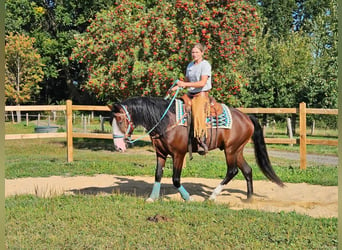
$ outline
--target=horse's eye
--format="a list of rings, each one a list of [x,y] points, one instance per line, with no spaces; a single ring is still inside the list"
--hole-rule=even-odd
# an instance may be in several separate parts
[[[123,119],[122,119],[119,117],[120,118],[116,120],[118,125],[120,126],[124,123]]]

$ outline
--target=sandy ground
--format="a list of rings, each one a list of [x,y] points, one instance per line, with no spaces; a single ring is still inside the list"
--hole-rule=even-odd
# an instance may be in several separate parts
[[[217,197],[216,202],[226,204],[232,209],[244,209],[244,208],[275,212],[285,211],[288,212],[293,211],[314,217],[338,217],[338,186],[329,187],[302,183],[296,184],[286,183],[286,187],[282,188],[269,181],[254,181],[254,196],[252,201],[246,201],[246,181],[232,180],[223,190],[221,194]],[[66,177],[55,176],[44,178],[24,178],[9,180],[5,180],[5,197],[24,194],[33,194],[41,197],[45,197],[64,194],[83,194],[100,195],[118,193],[126,193],[134,196],[147,197],[151,191],[154,177],[129,177],[109,175],[98,175],[89,177],[88,176]],[[221,180],[217,179],[191,178],[182,178],[182,183],[195,201],[201,202],[207,199]],[[164,199],[174,199],[181,200],[180,193],[173,187],[171,178],[162,178],[161,194]]]

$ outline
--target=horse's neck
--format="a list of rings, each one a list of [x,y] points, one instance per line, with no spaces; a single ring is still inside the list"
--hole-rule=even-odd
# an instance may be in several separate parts
[[[131,113],[131,117],[134,127],[141,126],[145,128],[146,129],[150,129],[151,127],[151,123],[150,125],[147,118],[146,120],[146,110],[139,106],[135,106],[134,108],[134,112]]]
[[[166,128],[170,118],[170,114],[165,114],[170,110],[164,109],[165,113],[164,113],[159,110],[159,112],[164,114],[157,115],[159,114],[154,113],[153,110],[157,110],[158,109],[154,107],[145,108],[138,105],[131,109],[133,113],[131,114],[134,127],[141,126],[145,128],[147,130],[153,130],[153,132],[158,133],[156,134],[163,133]]]

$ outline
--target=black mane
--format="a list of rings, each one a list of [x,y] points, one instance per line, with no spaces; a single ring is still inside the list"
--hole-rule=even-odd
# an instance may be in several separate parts
[[[174,102],[171,106],[164,118],[160,121],[161,118],[164,114],[170,103],[170,100],[166,100],[160,97],[135,97],[125,100],[119,104],[124,105],[128,108],[127,109],[131,116],[132,121],[135,126],[141,125],[148,130],[152,129],[157,123],[159,123],[157,127],[152,131],[151,135],[158,134],[163,134],[166,130],[169,124],[169,116],[170,112],[175,114],[175,107]]]

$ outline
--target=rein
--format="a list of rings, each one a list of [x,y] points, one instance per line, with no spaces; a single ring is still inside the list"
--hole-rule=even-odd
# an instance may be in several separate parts
[[[150,134],[161,122],[166,115],[169,110],[171,106],[175,100],[178,94],[178,93],[182,88],[179,87],[176,91],[176,92],[172,98],[168,106],[164,112],[162,116],[158,122],[144,135],[134,140],[131,140],[130,136],[133,131],[134,128],[132,120],[130,115],[127,109],[124,105],[121,105],[121,106],[125,112],[126,117],[129,124],[129,125],[125,134],[125,136],[128,135],[127,140],[128,138],[128,142],[132,144],[133,143],[142,139],[150,135]],[[173,84],[170,88],[170,89],[174,87],[177,83],[180,80],[175,80]],[[169,95],[168,93],[168,95],[163,99],[168,99]],[[119,138],[114,136],[116,135],[113,135],[114,138]]]

